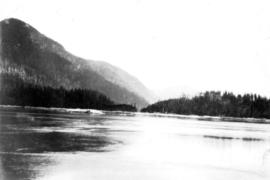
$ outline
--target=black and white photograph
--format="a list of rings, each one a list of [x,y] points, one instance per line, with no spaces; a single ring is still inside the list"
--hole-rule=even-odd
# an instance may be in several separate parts
[[[270,180],[270,1],[262,0],[75,0],[0,0],[0,180]]]

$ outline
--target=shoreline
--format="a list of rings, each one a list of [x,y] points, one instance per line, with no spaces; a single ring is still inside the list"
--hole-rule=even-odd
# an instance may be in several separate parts
[[[71,108],[66,108],[46,107],[22,106],[14,105],[13,105],[0,105],[0,110],[3,109],[15,109],[17,108],[25,110],[34,110],[48,112],[70,113],[80,113],[93,114],[97,114],[101,115],[107,113],[114,113],[131,114],[142,115],[146,116],[159,117],[164,117],[184,119],[190,119],[200,121],[222,122],[236,122],[245,123],[266,124],[270,124],[270,119],[262,118],[253,118],[249,117],[245,118],[237,117],[217,116],[201,115],[203,116],[193,114],[189,115],[178,114],[168,113],[162,113],[156,112],[152,113],[146,112],[139,112],[119,111],[113,111],[103,110],[91,109]]]
[[[49,107],[41,107],[27,106],[11,105],[0,105],[0,109],[14,109],[18,108],[28,110],[38,110],[42,111],[57,112],[68,113],[66,112],[75,113],[81,113],[98,114],[104,114],[103,112],[105,111],[101,110],[93,109],[88,109],[72,108],[65,108]]]
[[[218,116],[200,115],[192,114],[188,115],[171,113],[150,112],[149,112],[140,112],[137,114],[152,115],[150,116],[161,117],[172,117],[186,119],[192,119],[202,121],[207,121],[226,122],[238,122],[249,123],[266,124],[270,124],[270,119],[265,118],[261,118],[243,117],[238,117],[222,116]]]

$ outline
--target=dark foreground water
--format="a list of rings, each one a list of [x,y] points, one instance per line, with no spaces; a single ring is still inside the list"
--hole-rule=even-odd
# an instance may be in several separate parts
[[[75,179],[84,180],[169,180],[174,179],[193,180],[253,180],[270,179],[270,124],[264,124],[200,121],[195,117],[170,117],[145,114],[109,113],[109,112],[89,114],[85,113],[41,112],[31,110],[18,109],[0,110],[0,180],[30,179],[37,180],[71,180]]]

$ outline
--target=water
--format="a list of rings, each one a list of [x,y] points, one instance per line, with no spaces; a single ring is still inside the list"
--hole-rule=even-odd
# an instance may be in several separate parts
[[[71,179],[90,180],[136,180],[140,179],[157,180],[183,179],[188,180],[198,179],[203,180],[255,180],[270,179],[270,124],[258,124],[233,122],[200,121],[195,117],[190,118],[158,116],[146,114],[134,113],[109,112],[93,114],[58,112],[45,113],[32,110],[24,110],[18,109],[0,110],[0,179],[7,180],[27,179],[40,180],[67,180]]]

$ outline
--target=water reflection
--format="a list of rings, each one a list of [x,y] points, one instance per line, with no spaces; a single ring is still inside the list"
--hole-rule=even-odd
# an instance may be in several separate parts
[[[44,167],[55,164],[56,162],[53,158],[49,156],[34,155],[14,154],[9,154],[1,153],[0,156],[1,169],[0,170],[0,176],[2,180],[25,180],[34,179],[40,176],[43,172],[42,172]]]
[[[51,114],[31,112],[26,112],[2,111],[0,114],[0,179],[6,180],[27,179],[35,179],[47,173],[43,171],[47,167],[52,166],[57,164],[57,156],[52,155],[59,153],[72,153],[87,152],[91,153],[106,152],[113,150],[110,147],[121,142],[110,137],[108,128],[100,127],[96,127],[103,125],[106,121],[106,119],[97,119],[93,116],[89,116],[78,114],[64,114],[59,113]]]
[[[52,112],[48,113],[17,109],[12,111],[0,111],[0,179],[7,180],[26,179],[41,180],[76,179],[92,179],[99,180],[116,179],[120,180],[129,179],[205,179],[209,180],[224,179],[248,179],[256,180],[269,179],[270,161],[270,132],[269,125],[261,124],[198,121],[198,118],[179,118],[128,113],[113,113],[107,112],[102,115],[89,114],[61,113]]]
[[[86,151],[93,152],[106,151],[105,147],[120,142],[115,140],[114,140],[107,135],[109,129],[103,128],[97,128],[94,126],[102,124],[101,119],[100,121],[89,119],[80,120],[80,116],[71,116],[63,118],[64,117],[58,118],[59,115],[22,113],[20,114],[16,114],[12,116],[12,114],[1,114],[0,149],[1,152],[13,152],[32,153],[55,152],[63,152]],[[73,120],[73,118],[77,118],[75,122]]]
[[[207,135],[202,136],[205,138],[217,139],[222,140],[235,140],[250,141],[262,141],[265,140],[261,138],[245,137],[240,137],[242,138],[237,137],[221,136]]]
[[[41,133],[29,132],[23,132],[19,133],[1,133],[0,142],[3,146],[0,147],[0,152],[12,152],[33,153],[56,152],[67,152],[82,151],[97,152],[106,151],[105,147],[114,143],[114,142],[105,136],[86,136],[74,133],[56,132]]]

